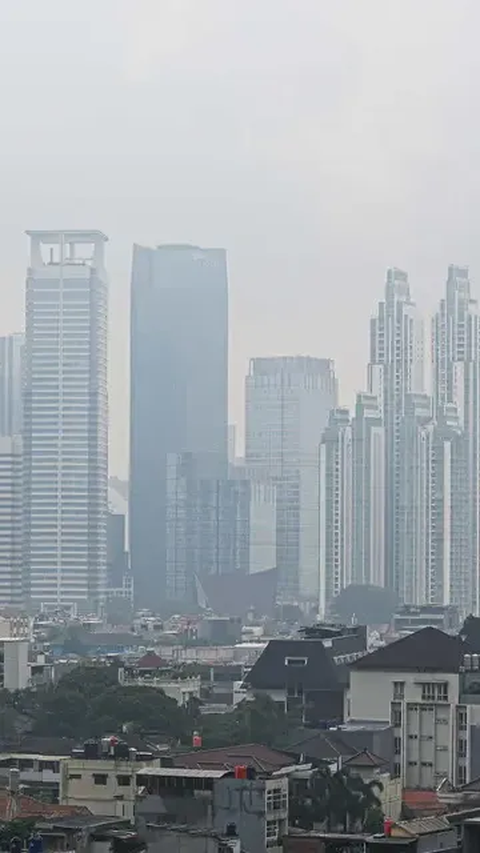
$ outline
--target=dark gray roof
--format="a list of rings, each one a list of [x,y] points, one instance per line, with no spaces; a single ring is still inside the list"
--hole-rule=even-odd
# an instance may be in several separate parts
[[[459,637],[449,635],[433,627],[427,627],[380,648],[350,664],[352,670],[380,670],[457,673],[462,661],[464,650],[463,643]]]
[[[245,682],[253,689],[283,689],[287,686],[301,683],[304,689],[315,690],[331,690],[339,688],[339,679],[336,667],[326,650],[321,640],[306,640],[276,639],[270,641],[246,677]],[[302,666],[294,666],[285,664],[288,658],[306,658],[306,664]]]
[[[304,737],[293,740],[285,747],[285,751],[296,756],[304,755],[307,760],[313,760],[330,762],[340,757],[344,759],[351,757],[356,754],[357,750],[353,748],[344,740],[340,731],[330,730],[311,730],[311,732],[304,731]]]
[[[388,761],[381,757],[371,752],[367,749],[365,749],[344,760],[343,765],[346,767],[359,767],[384,768],[388,765]]]

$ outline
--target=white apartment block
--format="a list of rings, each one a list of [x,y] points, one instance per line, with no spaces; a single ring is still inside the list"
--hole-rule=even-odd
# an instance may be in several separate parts
[[[347,723],[365,721],[390,723],[394,728],[395,775],[401,778],[403,788],[435,789],[442,780],[447,779],[454,785],[461,785],[469,781],[477,773],[478,734],[480,730],[480,694],[475,691],[475,676],[480,681],[478,667],[479,655],[464,656],[461,638],[448,635],[434,628],[426,628],[377,650],[355,662],[350,669],[350,686],[346,696],[345,719]],[[465,671],[465,659],[470,660],[476,657],[477,673]]]

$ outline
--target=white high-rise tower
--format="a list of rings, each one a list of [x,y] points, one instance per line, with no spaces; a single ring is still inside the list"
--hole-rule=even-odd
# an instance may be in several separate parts
[[[400,593],[403,586],[401,563],[400,452],[401,425],[405,414],[406,397],[410,393],[421,393],[424,389],[424,338],[423,327],[411,298],[407,274],[395,268],[388,270],[385,291],[385,299],[379,303],[378,314],[371,321],[370,350],[370,361],[368,369],[369,392],[377,397],[382,415],[385,432],[385,583]]]
[[[24,412],[24,536],[23,561],[25,597],[32,609],[60,606],[92,612],[104,598],[106,576],[107,474],[107,280],[104,263],[105,235],[97,231],[30,231],[31,254],[26,287],[25,389]]]
[[[464,612],[480,613],[479,588],[480,546],[479,500],[480,468],[480,316],[477,302],[471,298],[468,268],[451,265],[448,271],[445,298],[441,300],[439,309],[433,320],[433,386],[435,413],[438,420],[445,416],[448,408],[454,407],[462,433],[460,457],[457,466],[457,489],[453,496],[456,515],[454,550],[455,566],[451,573],[450,601]]]

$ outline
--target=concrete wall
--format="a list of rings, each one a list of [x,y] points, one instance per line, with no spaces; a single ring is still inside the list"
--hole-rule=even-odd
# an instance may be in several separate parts
[[[29,644],[28,640],[24,640],[8,639],[0,643],[3,648],[4,664],[4,680],[3,687],[10,691],[27,689],[28,684],[29,675],[28,658],[28,652]]]
[[[213,817],[214,827],[219,833],[224,834],[228,823],[235,823],[243,849],[251,853],[264,853],[266,845],[267,822],[279,821],[280,831],[279,843],[268,846],[269,851],[280,851],[282,847],[282,838],[288,827],[288,779],[284,776],[274,780],[248,780],[225,778],[217,781],[214,785]],[[287,797],[286,808],[273,810],[267,813],[267,794],[270,788],[281,788]]]

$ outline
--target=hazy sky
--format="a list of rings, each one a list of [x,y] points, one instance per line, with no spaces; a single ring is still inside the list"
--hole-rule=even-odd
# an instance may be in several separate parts
[[[231,417],[243,420],[243,380],[249,356],[300,353],[336,358],[343,402],[351,403],[354,391],[363,387],[368,346],[368,319],[382,293],[385,267],[393,264],[408,270],[418,304],[429,311],[442,291],[447,263],[468,263],[480,297],[480,103],[479,0],[59,0],[0,0],[0,333],[15,331],[23,326],[23,285],[27,254],[26,228],[100,228],[109,234],[108,261],[111,283],[111,472],[126,475],[128,432],[128,317],[131,244],[181,241],[228,248],[231,286]]]

